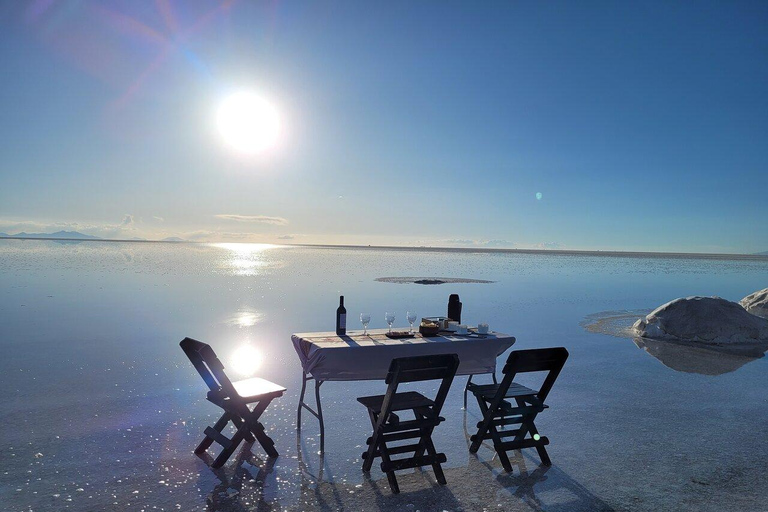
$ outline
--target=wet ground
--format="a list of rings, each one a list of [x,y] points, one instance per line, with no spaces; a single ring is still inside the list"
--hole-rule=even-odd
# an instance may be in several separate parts
[[[382,510],[391,511],[576,510],[677,511],[768,510],[768,396],[765,392],[768,358],[749,357],[734,362],[685,350],[671,359],[660,348],[584,329],[579,324],[594,311],[645,311],[676,296],[703,294],[739,299],[768,275],[768,262],[599,258],[529,255],[431,254],[227,246],[154,246],[150,244],[102,244],[58,246],[50,242],[9,241],[0,246],[0,368],[4,390],[0,400],[0,509],[12,511],[47,510]],[[462,405],[463,378],[457,378],[442,412],[447,421],[434,431],[437,449],[447,454],[446,486],[436,485],[431,470],[402,471],[398,477],[403,493],[391,495],[384,476],[375,466],[369,476],[361,472],[361,454],[371,426],[355,397],[384,392],[383,382],[326,382],[322,388],[327,434],[325,455],[319,455],[318,423],[307,414],[297,434],[296,413],[301,371],[290,340],[291,332],[327,329],[342,292],[352,319],[362,311],[372,312],[374,327],[384,327],[384,310],[403,311],[395,326],[402,326],[406,308],[425,316],[443,314],[449,293],[460,293],[467,324],[485,323],[517,337],[516,349],[564,345],[572,354],[536,424],[550,439],[551,468],[542,467],[533,449],[517,455],[512,474],[505,473],[487,444],[476,456],[468,453],[468,438],[480,416],[476,404]],[[211,343],[227,366],[238,347],[248,344],[264,354],[256,374],[286,386],[289,392],[270,406],[263,418],[281,456],[267,461],[259,445],[243,452],[216,472],[192,453],[205,428],[218,418],[217,408],[206,401],[204,384],[177,345],[185,335]],[[495,283],[428,287],[374,282],[375,275],[472,275]],[[688,371],[689,363],[708,372]]]

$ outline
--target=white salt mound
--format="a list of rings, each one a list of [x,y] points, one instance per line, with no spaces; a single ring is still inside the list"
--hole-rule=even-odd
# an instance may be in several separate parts
[[[768,288],[755,292],[743,298],[740,303],[746,310],[752,314],[768,319]]]
[[[634,324],[633,329],[636,335],[647,338],[677,341],[691,341],[709,344],[725,345],[730,344],[747,344],[768,341],[768,321],[751,314],[739,304],[717,297],[689,297],[676,299],[661,306]]]

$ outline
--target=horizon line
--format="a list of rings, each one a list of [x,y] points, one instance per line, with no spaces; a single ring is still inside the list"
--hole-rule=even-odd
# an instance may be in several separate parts
[[[376,245],[344,244],[318,244],[255,242],[223,242],[180,240],[122,239],[96,238],[32,237],[0,236],[0,240],[22,240],[94,242],[129,243],[202,244],[211,244],[228,243],[247,244],[258,243],[279,246],[339,249],[369,249],[438,252],[505,253],[562,255],[567,256],[579,255],[590,256],[597,255],[615,257],[689,257],[699,259],[724,259],[759,260],[768,259],[768,254],[752,253],[712,253],[690,252],[638,251],[608,250],[535,249],[515,248],[463,247],[419,246]]]

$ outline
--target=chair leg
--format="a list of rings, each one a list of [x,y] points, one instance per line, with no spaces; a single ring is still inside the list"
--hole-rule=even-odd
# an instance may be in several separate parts
[[[211,465],[212,468],[216,469],[222,467],[237,448],[244,437],[247,427],[243,425],[235,434],[231,439],[229,446],[225,447],[220,454],[216,457]]]
[[[250,443],[254,443],[255,439],[253,435],[248,431],[247,430],[244,434],[244,438],[246,442]],[[241,418],[237,418],[233,417],[232,420],[236,427],[236,428],[240,429],[244,423],[245,422]]]
[[[387,476],[388,482],[393,493],[397,494],[400,492],[396,477],[394,470],[384,472]],[[389,457],[389,453],[385,443],[381,442],[379,445],[379,450],[381,455],[382,461],[382,465],[391,463],[391,458]]]
[[[497,429],[495,426],[491,425],[489,429],[489,432],[492,437],[494,447],[504,468],[506,472],[510,473],[513,471],[512,468],[511,463],[505,450],[502,445],[503,442],[500,437]]]
[[[264,426],[258,420],[271,402],[271,400],[262,400],[254,407],[253,411],[249,411],[245,419],[247,426],[246,431],[250,437],[251,433],[270,457],[275,458],[280,456],[274,446],[274,441],[266,434]],[[244,406],[247,412],[247,406]]]
[[[431,436],[433,429],[429,429],[429,430],[423,440],[427,452],[435,461],[432,465],[433,470],[435,474],[436,479],[440,485],[446,485],[447,483],[445,476],[440,463],[436,461],[437,458],[437,453],[432,440]]]
[[[369,417],[374,430],[371,438],[371,442],[368,447],[363,463],[363,471],[367,473],[371,470],[375,453],[377,449],[379,442],[380,436],[376,429],[377,417],[374,413],[369,410]]]
[[[543,465],[547,466],[551,466],[552,464],[550,457],[549,457],[544,444],[540,444],[535,446]],[[532,420],[528,428],[528,429],[532,436],[540,434],[539,433]]]
[[[487,405],[482,397],[476,395],[477,402],[482,414],[483,420],[475,435],[471,436],[470,438],[472,442],[469,449],[470,453],[477,453],[484,437],[488,429],[491,420],[488,413],[489,411]]]
[[[275,448],[275,443],[266,433],[263,425],[259,424],[260,428],[251,431],[259,442],[269,457],[275,458],[279,456],[279,454]]]
[[[502,441],[499,435],[497,428],[492,424],[493,420],[493,414],[482,397],[476,396],[479,406],[483,416],[483,420],[475,435],[471,436],[472,442],[470,449],[471,454],[477,452],[486,434],[490,434],[496,452],[502,465],[507,472],[512,472],[512,468],[511,463],[502,445]]]
[[[217,421],[212,428],[218,432],[222,432],[222,431],[227,424],[231,417],[229,413],[225,412]],[[210,447],[214,440],[206,435],[199,445],[195,448],[194,453],[199,455],[204,452]]]

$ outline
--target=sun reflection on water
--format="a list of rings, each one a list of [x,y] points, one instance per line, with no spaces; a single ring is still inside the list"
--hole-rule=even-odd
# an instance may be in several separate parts
[[[252,375],[260,367],[262,360],[262,355],[260,351],[250,344],[244,344],[234,351],[230,359],[231,366],[240,376],[247,377]]]
[[[248,276],[256,276],[260,274],[262,269],[268,264],[264,254],[266,250],[280,247],[279,245],[251,243],[218,243],[212,245],[229,251],[224,262],[226,268],[232,271],[235,275]]]
[[[253,326],[263,320],[264,314],[259,311],[251,309],[242,309],[228,318],[225,323],[232,326],[244,328]]]

